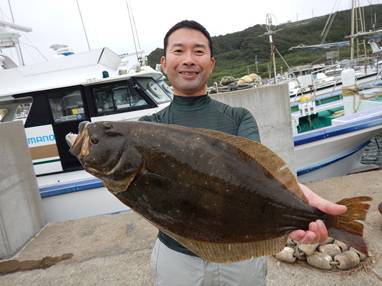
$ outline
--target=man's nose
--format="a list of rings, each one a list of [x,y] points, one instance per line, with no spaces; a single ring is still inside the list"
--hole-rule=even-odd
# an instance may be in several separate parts
[[[194,65],[195,63],[194,56],[192,52],[190,51],[185,53],[184,52],[183,64],[186,65]]]

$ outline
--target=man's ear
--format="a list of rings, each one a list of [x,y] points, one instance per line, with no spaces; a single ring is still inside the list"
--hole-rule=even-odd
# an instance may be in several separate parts
[[[213,57],[210,58],[211,68],[210,73],[212,73],[215,67],[216,61],[217,60]]]
[[[160,62],[162,71],[166,74],[167,72],[167,67],[166,58],[167,57],[163,56],[160,58]]]

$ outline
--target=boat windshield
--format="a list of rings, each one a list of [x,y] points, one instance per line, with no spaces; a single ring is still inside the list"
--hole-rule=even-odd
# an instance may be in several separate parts
[[[57,96],[49,98],[50,105],[53,116],[55,122],[60,122],[74,120],[79,120],[84,117],[84,111],[82,99],[80,90],[75,90],[71,92],[66,93],[62,96]]]
[[[163,103],[171,100],[171,93],[168,88],[165,84],[165,82],[164,81],[162,87],[155,81],[151,78],[137,78],[139,85],[143,88],[146,93],[146,94],[150,95],[152,99],[154,99],[156,103]]]
[[[5,98],[1,100],[0,101],[0,122],[7,122],[17,120],[22,120],[24,124],[25,123],[32,105],[33,101],[31,97],[22,97],[18,98],[8,97],[10,98]]]

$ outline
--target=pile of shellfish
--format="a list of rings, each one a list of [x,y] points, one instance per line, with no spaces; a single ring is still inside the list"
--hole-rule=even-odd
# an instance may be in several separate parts
[[[294,263],[297,261],[305,261],[309,265],[316,268],[326,270],[348,270],[356,267],[368,256],[364,254],[340,241],[330,237],[325,241],[326,242],[313,244],[300,244],[290,239],[288,241],[284,249],[275,255],[278,260],[289,263]]]

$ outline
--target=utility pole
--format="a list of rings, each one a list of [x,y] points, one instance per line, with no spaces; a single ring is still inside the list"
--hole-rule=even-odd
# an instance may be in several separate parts
[[[259,71],[258,70],[258,57],[259,56],[255,55],[255,59],[256,71],[257,75]]]
[[[264,34],[269,36],[269,41],[271,49],[271,57],[273,65],[274,79],[274,83],[276,83],[277,82],[276,77],[277,73],[276,69],[275,52],[275,48],[272,35],[276,32],[272,31],[272,15],[268,13],[266,16],[266,20],[267,32]]]

